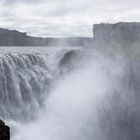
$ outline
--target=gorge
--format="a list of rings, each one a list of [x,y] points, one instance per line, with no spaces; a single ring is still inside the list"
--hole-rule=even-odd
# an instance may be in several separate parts
[[[140,140],[140,107],[139,109],[140,101],[139,95],[140,87],[140,62],[140,52],[139,43],[140,33],[139,31],[140,23],[124,23],[120,22],[115,24],[102,24],[94,25],[94,37],[82,39],[83,44],[81,45],[78,38],[75,45],[71,44],[64,39],[65,44],[53,42],[55,47],[46,44],[46,39],[28,37],[25,33],[21,33],[16,31],[0,30],[0,105],[0,118],[6,122],[11,129],[11,140],[28,140],[32,139],[37,140],[110,140]],[[30,45],[26,42],[32,38],[34,41]]]

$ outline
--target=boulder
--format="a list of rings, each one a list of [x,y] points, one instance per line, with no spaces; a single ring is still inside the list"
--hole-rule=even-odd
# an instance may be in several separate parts
[[[10,140],[10,129],[1,119],[0,122],[0,140]]]

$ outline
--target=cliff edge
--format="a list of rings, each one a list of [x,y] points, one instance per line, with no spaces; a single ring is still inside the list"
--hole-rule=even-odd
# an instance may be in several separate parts
[[[113,44],[126,45],[130,45],[128,46],[138,44],[140,43],[140,23],[138,22],[118,22],[120,23],[112,24],[107,23],[95,24],[93,25],[93,29],[94,39],[98,42],[102,43],[103,44]]]

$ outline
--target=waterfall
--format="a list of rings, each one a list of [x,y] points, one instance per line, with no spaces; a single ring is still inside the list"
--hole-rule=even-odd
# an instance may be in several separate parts
[[[19,124],[18,128],[18,134],[13,137],[13,140],[30,140],[31,138],[35,140],[74,140],[78,139],[83,140],[106,140],[113,137],[114,138],[115,134],[113,132],[115,128],[117,133],[119,131],[113,124],[113,119],[119,119],[119,112],[114,109],[115,105],[118,110],[123,110],[121,98],[120,92],[122,92],[122,81],[121,77],[125,77],[124,69],[125,69],[122,63],[120,61],[108,56],[100,56],[100,54],[95,55],[84,61],[84,63],[81,63],[81,66],[70,72],[66,74],[65,78],[60,78],[53,87],[53,89],[50,93],[50,96],[45,100],[45,104],[46,108],[40,111],[37,119],[29,124]],[[112,119],[107,117],[111,112]],[[116,104],[119,99],[120,99],[120,103]],[[114,128],[110,130],[113,126]],[[112,132],[109,134],[108,132]]]
[[[23,51],[21,52],[17,51],[15,52],[5,51],[1,52],[0,59],[0,113],[0,117],[7,119],[14,119],[22,121],[27,120],[25,121],[34,119],[35,114],[38,109],[43,106],[44,100],[47,96],[49,94],[50,86],[53,80],[58,76],[59,72],[59,67],[58,69],[59,63],[64,60],[63,59],[67,53],[71,51],[71,49],[59,49],[61,50],[55,52],[53,51],[50,52],[49,50],[43,53],[38,51],[34,52]]]
[[[1,86],[0,95],[0,117],[4,119],[11,128],[11,140],[28,140],[32,139],[37,140],[113,140],[133,140],[131,139],[139,140],[140,136],[138,132],[140,131],[139,122],[140,113],[139,104],[140,101],[139,96],[138,78],[139,74],[138,73],[139,65],[137,65],[133,68],[135,61],[131,64],[130,58],[123,54],[118,54],[107,52],[106,53],[90,50],[86,53],[81,49],[76,49],[72,48],[66,49],[60,48],[55,51],[46,49],[33,51],[28,49],[27,50],[7,51],[1,51],[0,58],[0,88]]]

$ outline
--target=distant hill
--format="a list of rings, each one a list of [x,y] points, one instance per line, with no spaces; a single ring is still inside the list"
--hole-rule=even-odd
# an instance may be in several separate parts
[[[81,37],[77,37],[61,38],[46,38],[36,37],[28,36],[26,33],[17,31],[16,30],[12,30],[4,29],[0,28],[0,46],[84,46],[86,43],[94,41],[93,40],[92,38]]]

